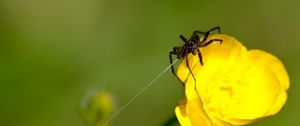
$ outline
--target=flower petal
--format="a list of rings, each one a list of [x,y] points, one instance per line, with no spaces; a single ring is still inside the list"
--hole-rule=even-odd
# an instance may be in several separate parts
[[[284,88],[286,91],[289,87],[289,82],[290,84],[289,78],[287,72],[282,63],[278,58],[267,52],[261,50],[255,49],[254,50],[250,50],[248,54],[249,59],[251,59],[255,60],[255,63],[262,65],[271,69],[277,77],[280,83]]]
[[[176,107],[175,110],[175,111],[177,118],[181,125],[186,126],[192,126],[192,125],[189,118],[191,118],[187,115],[186,110],[186,106],[184,105],[180,105]]]
[[[211,119],[208,116],[202,105],[202,102],[196,90],[195,89],[194,83],[188,83],[190,84],[186,85],[186,92],[189,92],[189,96],[188,94],[187,97],[186,111],[191,120],[191,123],[195,126],[213,126],[212,123]],[[191,78],[190,80],[192,80]]]
[[[232,92],[228,92],[228,95],[233,95],[232,99],[228,98],[228,101],[219,101],[216,103],[223,104],[218,106],[219,111],[222,116],[219,117],[227,117],[223,119],[230,121],[234,123],[232,119],[239,119],[237,120],[243,119],[248,120],[260,118],[265,116],[268,111],[275,103],[277,99],[278,95],[281,90],[281,87],[276,77],[271,70],[262,67],[257,65],[251,65],[244,68],[240,74],[241,78],[236,82],[229,82],[232,86]],[[216,97],[218,96],[213,96]]]
[[[250,50],[249,53],[249,59],[256,59],[256,63],[268,68],[271,69],[276,76],[282,88],[278,94],[276,102],[269,111],[266,115],[271,115],[275,114],[282,108],[286,101],[287,97],[286,91],[289,87],[289,82],[290,84],[289,78],[287,72],[282,63],[279,59],[271,54],[261,50]]]

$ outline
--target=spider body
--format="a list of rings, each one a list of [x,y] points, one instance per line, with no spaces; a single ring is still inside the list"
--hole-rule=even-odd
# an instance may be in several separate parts
[[[180,35],[181,40],[184,42],[184,45],[180,47],[173,47],[173,50],[170,52],[169,53],[170,64],[174,63],[173,62],[173,60],[172,56],[174,55],[178,56],[176,58],[181,60],[186,59],[186,63],[189,70],[195,81],[196,83],[196,80],[189,65],[188,58],[187,59],[188,54],[192,53],[194,55],[198,54],[200,64],[203,65],[202,55],[200,49],[200,48],[205,47],[212,43],[213,42],[220,42],[220,44],[222,43],[222,39],[213,39],[207,40],[208,36],[209,36],[210,32],[217,30],[220,34],[220,27],[218,26],[211,29],[206,32],[198,31],[194,31],[190,38],[191,39],[187,39],[182,35]],[[184,84],[184,82],[180,80],[176,73],[175,72],[173,65],[172,64],[171,69],[173,74]],[[203,39],[200,42],[200,38],[199,35],[204,35]]]

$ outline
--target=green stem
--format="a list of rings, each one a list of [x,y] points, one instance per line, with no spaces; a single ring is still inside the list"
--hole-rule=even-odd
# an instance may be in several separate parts
[[[170,126],[179,125],[179,123],[175,115],[173,116],[167,120],[167,121],[162,124],[162,126]]]

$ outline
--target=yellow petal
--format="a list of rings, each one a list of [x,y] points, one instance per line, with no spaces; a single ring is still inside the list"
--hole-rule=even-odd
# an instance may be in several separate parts
[[[195,83],[191,83],[191,84],[186,85],[186,92],[189,92],[189,95],[187,95],[186,111],[190,119],[192,124],[195,126],[212,126],[212,122],[210,118],[208,116],[202,105],[202,102],[197,92],[194,87],[196,86],[192,85]]]
[[[198,80],[201,80],[201,83],[204,83],[203,79],[210,79],[210,77],[214,77],[215,70],[216,71],[221,69],[219,68],[226,68],[230,69],[227,67],[223,67],[230,65],[230,68],[235,67],[234,63],[239,62],[244,55],[246,55],[247,51],[245,47],[237,40],[234,38],[224,34],[218,34],[214,35],[210,35],[208,40],[213,39],[222,39],[224,43],[220,44],[219,42],[214,42],[207,46],[208,47],[200,48],[200,50],[202,54],[204,66],[200,65],[199,59],[198,55],[189,54],[188,58],[189,66],[193,71],[193,72],[195,76],[198,72],[204,74],[202,77],[202,74]],[[186,59],[183,59],[179,65],[178,67],[177,74],[180,79],[184,82],[186,82],[188,77],[191,77],[191,79],[193,79],[190,73],[190,72],[187,68]],[[200,71],[205,71],[205,74],[204,72]],[[191,80],[191,82],[193,81],[195,80]]]
[[[287,99],[287,95],[286,91],[282,88],[279,94],[278,95],[276,102],[274,104],[266,114],[266,116],[271,115],[273,115],[279,112],[285,103]]]
[[[286,91],[289,87],[289,83],[290,83],[288,75],[286,70],[284,66],[280,60],[276,57],[269,53],[261,50],[253,49],[255,50],[250,50],[248,54],[249,54],[249,59],[255,60],[255,63],[262,65],[271,69],[277,77],[280,83],[284,88]]]
[[[192,126],[191,122],[190,121],[189,117],[186,112],[185,110],[186,106],[184,105],[180,105],[176,107],[175,112],[178,119],[178,120],[182,126]]]
[[[203,58],[204,66],[210,65],[211,66],[217,67],[221,67],[229,65],[232,65],[239,61],[247,52],[246,48],[237,40],[234,38],[224,34],[215,34],[217,35],[213,35],[209,36],[209,39],[222,39],[224,43],[220,44],[216,42],[215,42],[206,47],[200,48]]]
[[[271,54],[261,50],[250,50],[249,53],[249,58],[251,59],[255,59],[256,61],[255,63],[271,69],[276,76],[279,82],[279,83],[282,87],[282,88],[278,94],[277,99],[274,104],[266,115],[271,115],[275,114],[282,108],[286,101],[287,97],[286,91],[289,87],[289,78],[287,72],[282,63],[279,59]]]
[[[265,115],[269,110],[275,103],[277,99],[278,95],[281,90],[281,87],[276,77],[271,70],[255,65],[250,65],[252,66],[245,67],[240,74],[241,78],[236,82],[228,82],[232,84],[232,91],[228,93],[234,97],[232,99],[228,98],[228,101],[218,101],[222,104],[221,108],[219,105],[219,111],[221,115],[227,117],[224,119],[229,121],[230,119],[233,124],[233,119],[245,119],[247,120],[260,118],[265,116]],[[233,92],[235,94],[230,94]]]

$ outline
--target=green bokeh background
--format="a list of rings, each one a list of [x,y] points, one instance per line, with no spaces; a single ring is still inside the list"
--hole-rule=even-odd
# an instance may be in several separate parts
[[[288,92],[288,100],[282,111],[275,116],[269,117],[250,126],[300,126],[299,80],[300,70],[299,64],[300,44],[300,1],[294,0],[260,0],[244,1],[240,0],[226,1],[217,0],[203,1],[189,0],[185,1],[175,0],[80,0],[0,0],[0,7],[0,122],[0,126],[86,126],[85,122],[81,119],[76,109],[89,89],[107,89],[113,94],[119,106],[123,105],[163,69],[168,65],[168,52],[175,46],[183,44],[178,36],[182,34],[189,37],[193,30],[206,30],[215,26],[220,25],[223,33],[231,35],[243,42],[248,48],[259,48],[273,53],[283,61],[288,71],[291,81],[291,86]],[[178,80],[168,71],[155,83],[115,118],[112,123],[116,126],[153,126],[161,124],[174,114],[174,109],[180,99],[183,99],[183,90]]]

